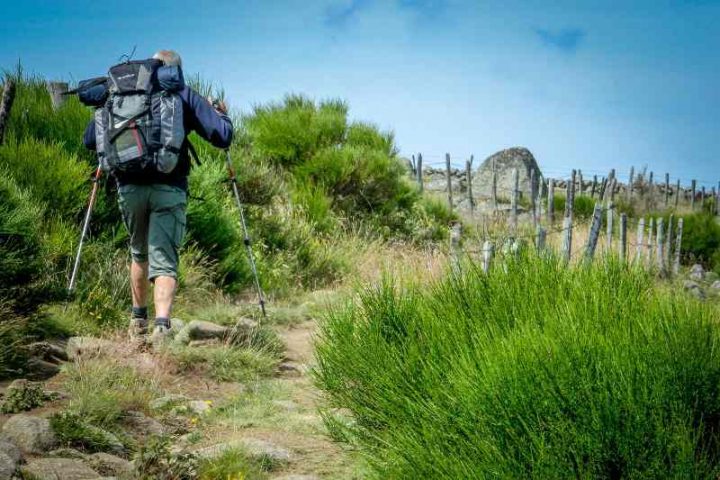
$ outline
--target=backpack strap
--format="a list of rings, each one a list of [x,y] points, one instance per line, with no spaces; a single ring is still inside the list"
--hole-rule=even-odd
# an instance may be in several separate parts
[[[191,157],[195,165],[198,166],[202,165],[202,163],[199,158],[198,154],[193,145],[190,141],[191,140],[187,139],[188,149]]]

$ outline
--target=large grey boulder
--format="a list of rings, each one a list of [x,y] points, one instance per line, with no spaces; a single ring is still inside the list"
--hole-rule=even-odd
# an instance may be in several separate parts
[[[534,187],[536,192],[542,174],[534,157],[528,149],[520,147],[515,147],[497,152],[486,159],[478,168],[473,177],[473,195],[477,197],[491,198],[493,164],[496,172],[497,188],[497,195],[500,200],[510,198],[513,186],[512,181],[512,175],[513,169],[518,168],[519,188],[523,196],[528,197],[531,190],[530,180],[531,172],[535,172],[535,182]]]
[[[23,457],[21,452],[17,445],[10,441],[4,438],[0,438],[0,453],[6,455],[16,463],[20,463]]]
[[[0,480],[12,480],[17,469],[18,462],[5,453],[0,451]]]
[[[133,464],[125,459],[105,453],[95,453],[87,457],[87,461],[99,474],[107,476],[113,476],[123,478],[129,477],[133,471]]]
[[[3,425],[2,434],[20,448],[20,450],[26,453],[42,453],[51,449],[57,444],[57,440],[47,419],[19,414],[12,417]]]
[[[25,465],[20,468],[23,478],[29,478],[35,480],[99,480],[101,476],[80,460],[64,458],[40,458],[31,460]]]
[[[178,343],[187,345],[192,340],[221,339],[226,337],[231,330],[230,328],[210,322],[197,320],[193,320],[183,327],[175,336],[175,341]]]
[[[219,444],[204,448],[196,452],[199,457],[205,459],[213,459],[218,457],[229,450],[240,448],[246,451],[251,458],[262,461],[268,461],[275,465],[288,463],[291,460],[292,456],[289,450],[267,441],[253,438],[244,438],[235,441]]]
[[[705,275],[705,271],[702,265],[698,264],[694,264],[691,268],[689,274],[689,278],[692,280],[698,281],[702,281],[704,279]]]

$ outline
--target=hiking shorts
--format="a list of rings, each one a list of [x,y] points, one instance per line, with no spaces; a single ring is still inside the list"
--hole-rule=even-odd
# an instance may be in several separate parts
[[[159,276],[168,276],[177,278],[179,256],[178,254],[185,231],[187,193],[178,187],[163,184],[141,185],[126,184],[119,187],[119,205],[122,216],[130,236],[130,248],[133,261],[139,263],[149,262],[149,279],[152,280]]]

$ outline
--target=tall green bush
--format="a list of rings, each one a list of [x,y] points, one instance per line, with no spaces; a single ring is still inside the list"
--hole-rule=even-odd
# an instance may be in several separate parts
[[[683,258],[683,262],[687,264],[697,262],[715,270],[720,274],[720,226],[713,212],[706,211],[703,211],[692,214],[683,216],[683,229],[682,246],[681,250]]]
[[[382,284],[362,290],[345,307],[331,311],[323,325],[317,350],[317,383],[328,395],[331,406],[348,410],[355,421],[349,424],[328,420],[335,431],[341,431],[366,452],[379,478],[716,478],[720,472],[720,447],[717,434],[720,423],[720,337],[714,308],[682,295],[670,296],[657,290],[648,274],[614,263],[570,269],[554,259],[522,258],[484,273],[476,266],[464,264],[459,273],[424,287],[403,286],[389,279]]]

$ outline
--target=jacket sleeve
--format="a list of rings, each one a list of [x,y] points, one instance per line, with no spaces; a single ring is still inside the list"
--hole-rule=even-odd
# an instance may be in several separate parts
[[[90,121],[85,130],[83,138],[83,142],[86,148],[90,150],[96,150],[95,121]]]
[[[184,99],[189,108],[191,115],[191,122],[193,129],[203,138],[218,148],[227,148],[232,144],[233,130],[233,126],[230,118],[217,112],[207,100],[189,87],[185,87],[181,95]]]

